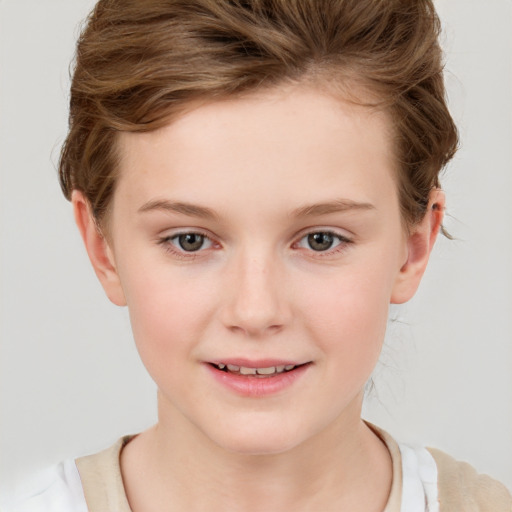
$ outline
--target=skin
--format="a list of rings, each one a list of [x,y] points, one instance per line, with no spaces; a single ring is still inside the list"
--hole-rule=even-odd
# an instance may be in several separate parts
[[[443,192],[433,190],[425,219],[405,232],[399,209],[388,115],[350,104],[314,88],[296,84],[236,99],[199,105],[164,128],[148,133],[119,135],[120,174],[105,238],[96,227],[85,197],[75,190],[73,201],[76,219],[95,270],[109,298],[117,305],[128,305],[135,339],[141,358],[159,389],[159,424],[135,438],[122,452],[121,465],[127,495],[133,511],[211,510],[212,503],[222,503],[223,510],[323,510],[382,511],[391,487],[391,461],[385,446],[360,419],[364,386],[376,364],[383,343],[389,304],[407,302],[417,289],[442,219]],[[298,380],[277,393],[261,397],[240,396],[214,379],[207,363],[237,357],[251,360],[270,358],[309,364]],[[184,252],[178,234],[198,233],[207,237],[198,251]],[[314,251],[307,234],[332,232],[332,247]]]

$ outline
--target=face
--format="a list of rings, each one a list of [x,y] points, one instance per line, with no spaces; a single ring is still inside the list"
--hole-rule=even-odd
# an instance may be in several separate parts
[[[144,363],[160,390],[160,426],[183,425],[196,436],[229,450],[247,453],[275,453],[289,450],[330,431],[338,433],[360,418],[362,390],[378,359],[386,327],[389,303],[407,299],[420,277],[410,277],[412,239],[404,233],[399,211],[389,124],[385,114],[349,104],[313,89],[287,87],[256,95],[199,106],[157,132],[120,135],[120,178],[114,197],[105,258],[112,266],[97,271],[111,300],[128,305],[136,344]]]

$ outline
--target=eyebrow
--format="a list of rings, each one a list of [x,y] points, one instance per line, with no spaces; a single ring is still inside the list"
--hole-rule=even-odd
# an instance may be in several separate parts
[[[150,200],[140,207],[138,211],[141,213],[153,211],[163,211],[208,219],[215,219],[218,217],[212,209],[185,202],[176,202],[165,200],[157,199],[155,200]]]
[[[356,210],[375,210],[375,206],[370,203],[361,202],[345,199],[339,199],[333,201],[308,205],[303,206],[294,210],[291,215],[298,217],[304,217],[317,216],[341,212]]]
[[[147,202],[138,209],[140,213],[155,211],[163,211],[212,220],[219,217],[212,209],[186,202],[176,202],[160,199],[155,199]],[[370,203],[358,202],[345,199],[339,199],[333,201],[302,206],[292,211],[292,216],[299,217],[310,217],[355,210],[373,210],[376,208]]]

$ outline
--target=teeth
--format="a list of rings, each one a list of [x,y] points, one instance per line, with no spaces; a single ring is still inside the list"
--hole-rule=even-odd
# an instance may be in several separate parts
[[[240,373],[243,375],[256,375],[257,371],[257,369],[255,368],[242,367],[244,366],[240,367]]]
[[[276,372],[276,368],[274,367],[269,367],[267,368],[259,368],[256,370],[259,375],[271,375],[275,373]]]
[[[292,364],[288,365],[282,365],[270,367],[260,368],[246,367],[235,365],[229,364],[217,363],[216,365],[219,369],[243,375],[265,375],[265,376],[282,373],[293,369],[297,366]]]

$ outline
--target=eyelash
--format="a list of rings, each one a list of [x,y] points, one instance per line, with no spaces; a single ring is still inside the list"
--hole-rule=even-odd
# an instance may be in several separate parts
[[[185,231],[158,239],[158,244],[164,246],[165,250],[175,256],[182,259],[194,259],[202,252],[212,247],[216,243],[207,235],[197,231]],[[334,255],[346,250],[347,246],[353,243],[353,240],[334,231],[328,229],[324,230],[319,229],[305,233],[291,246],[294,248],[299,248],[299,244],[310,236],[319,234],[337,239],[338,243],[324,251],[320,250],[314,250],[311,246],[302,248],[311,253],[316,257],[326,257]],[[202,237],[202,245],[208,241],[210,245],[206,248],[201,247],[195,251],[187,251],[182,248],[178,248],[179,237],[191,235]],[[176,246],[172,241],[176,241]]]
[[[329,257],[340,253],[347,249],[348,246],[353,243],[353,240],[345,236],[328,229],[324,230],[320,229],[318,230],[310,231],[302,235],[298,241],[293,244],[295,248],[304,240],[311,236],[320,234],[324,236],[326,235],[338,241],[336,245],[330,247],[325,251],[313,249],[308,243],[309,247],[304,247],[305,250],[312,253],[314,257]]]
[[[158,244],[164,246],[165,251],[179,258],[184,259],[192,259],[196,258],[202,250],[202,246],[198,251],[186,251],[175,246],[173,242],[174,240],[178,241],[180,237],[189,235],[193,235],[198,236],[203,238],[203,242],[208,241],[211,245],[215,245],[213,241],[208,235],[197,231],[186,231],[163,237],[158,240]]]

